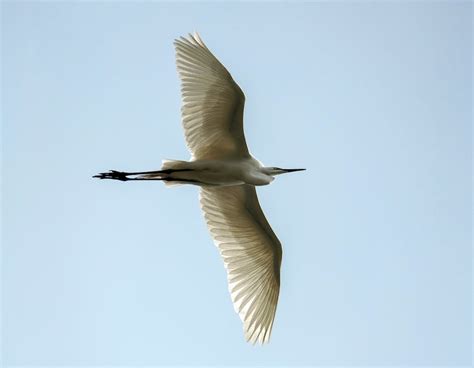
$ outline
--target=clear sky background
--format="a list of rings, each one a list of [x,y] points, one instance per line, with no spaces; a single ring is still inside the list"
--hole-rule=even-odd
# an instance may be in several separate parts
[[[471,365],[471,101],[472,3],[453,2],[219,3],[2,2],[2,362],[9,365],[355,365]],[[222,261],[209,236],[198,203],[197,187],[166,188],[161,183],[98,181],[90,176],[107,169],[148,170],[160,168],[162,158],[188,159],[180,122],[180,97],[172,39],[197,29],[208,46],[230,71],[247,96],[244,127],[252,154],[269,166],[306,167],[308,171],[280,176],[272,185],[258,189],[261,204],[284,248],[281,293],[271,344],[256,348],[244,342],[241,323],[232,308]]]

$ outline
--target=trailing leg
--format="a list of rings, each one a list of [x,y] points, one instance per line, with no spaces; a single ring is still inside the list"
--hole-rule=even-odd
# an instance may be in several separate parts
[[[159,171],[151,172],[131,172],[133,173],[126,172],[122,172],[113,170],[109,170],[111,171],[104,173],[100,173],[96,175],[93,176],[94,178],[105,179],[125,181],[134,180],[162,180],[162,178],[160,177],[153,177],[153,179],[149,178],[147,179],[140,177],[141,175],[145,174],[149,174],[153,173],[157,175],[159,174]]]
[[[100,173],[93,176],[94,178],[116,180],[122,181],[139,180],[161,180],[172,181],[176,180],[170,176],[175,172],[192,171],[192,169],[166,169],[164,170],[153,171],[139,172],[122,172],[114,170],[104,173]]]

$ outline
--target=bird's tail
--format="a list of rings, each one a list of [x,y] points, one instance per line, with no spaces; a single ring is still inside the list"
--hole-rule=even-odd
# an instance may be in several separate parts
[[[163,161],[162,159],[162,170],[174,170],[187,169],[188,167],[189,166],[187,161],[177,160],[168,159],[164,159]]]
[[[165,159],[163,160],[162,161],[162,168],[160,168],[164,171],[170,171],[187,169],[187,161],[177,160]],[[189,182],[176,180],[163,180],[164,184],[168,187],[173,187],[185,184],[189,184]]]

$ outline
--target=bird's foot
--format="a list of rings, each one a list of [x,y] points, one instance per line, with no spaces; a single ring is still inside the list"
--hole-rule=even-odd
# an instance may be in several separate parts
[[[128,178],[129,173],[112,170],[108,172],[104,173],[100,173],[96,175],[93,176],[93,178],[106,179],[117,180],[124,181],[131,180],[131,178]]]

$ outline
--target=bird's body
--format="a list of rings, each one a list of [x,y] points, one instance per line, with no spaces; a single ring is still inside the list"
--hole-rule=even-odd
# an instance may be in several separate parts
[[[275,315],[279,293],[282,252],[281,244],[268,223],[259,204],[255,187],[270,184],[276,175],[305,169],[285,169],[264,166],[250,154],[246,144],[243,129],[243,113],[245,97],[242,91],[225,68],[206,47],[198,34],[175,41],[177,65],[182,84],[182,118],[186,141],[192,155],[190,161],[164,160],[161,170],[142,172],[127,172],[111,171],[94,176],[99,178],[125,181],[136,180],[159,180],[170,186],[181,184],[193,184],[201,187],[200,202],[210,232],[220,252],[226,266],[230,292],[235,309],[243,322],[246,339],[251,342],[265,343],[269,341]]]
[[[266,173],[265,169],[259,161],[252,157],[242,159],[208,160],[194,160],[190,161],[168,160],[163,161],[162,169],[158,171],[134,175],[128,175],[128,179],[148,179],[163,180],[167,185],[184,184],[193,184],[201,186],[230,186],[246,184],[257,186],[267,185],[273,181],[274,177]]]

